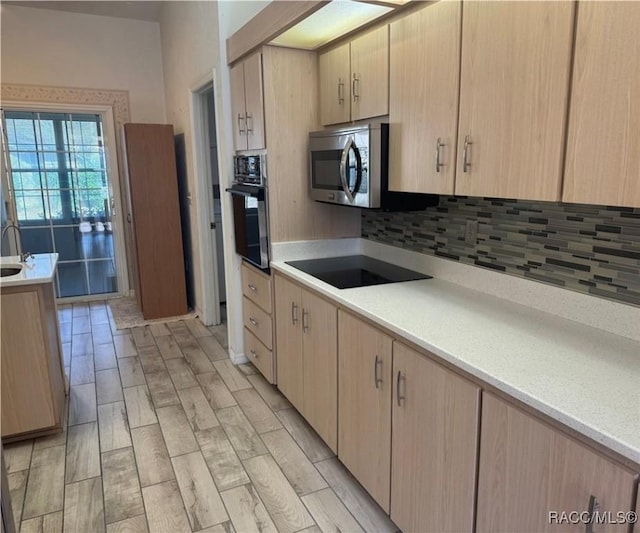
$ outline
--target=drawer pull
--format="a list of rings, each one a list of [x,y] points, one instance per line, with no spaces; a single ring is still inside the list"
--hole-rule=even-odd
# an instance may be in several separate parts
[[[251,348],[250,353],[256,358],[258,358],[258,355],[256,351],[252,349]]]
[[[298,320],[298,307],[296,303],[292,301],[291,306],[291,317],[292,323],[293,325],[297,324]]]
[[[470,135],[466,135],[464,141],[463,158],[462,156],[463,162],[463,172],[467,173],[471,165],[469,161],[469,148],[472,144]]]
[[[593,524],[594,517],[594,513],[596,512],[599,507],[598,501],[594,495],[590,495],[588,509],[588,518],[587,522],[585,526],[585,533],[594,533]]]
[[[252,325],[257,327],[258,326],[258,322],[252,317],[250,317],[249,320]]]
[[[303,332],[307,332],[309,328],[308,323],[308,311],[303,308],[302,315],[302,324]]]
[[[440,162],[440,158],[441,150],[445,145],[442,141],[440,137],[438,137],[436,143],[436,156],[435,154],[436,165],[435,163],[436,172],[439,173],[444,164]]]
[[[382,383],[382,379],[378,375],[378,371],[379,367],[381,367],[383,362],[381,358],[376,354],[375,358],[374,367],[374,385],[377,390]]]
[[[257,290],[257,288],[253,285],[252,284],[248,284],[249,289],[253,291],[254,292],[258,291]]]
[[[406,379],[399,370],[397,374],[396,390],[397,404],[400,408],[402,406],[402,402],[406,400],[406,398],[405,394],[401,393],[400,390],[400,383],[401,381],[405,383],[405,388],[406,386]]]

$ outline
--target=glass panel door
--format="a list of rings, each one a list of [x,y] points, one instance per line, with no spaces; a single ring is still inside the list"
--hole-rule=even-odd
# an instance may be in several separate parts
[[[17,220],[21,228],[24,250],[35,254],[53,252],[59,253],[56,287],[58,297],[73,297],[117,292],[117,275],[110,206],[110,189],[105,154],[101,116],[96,114],[46,113],[5,110],[7,144],[11,167],[11,184]]]

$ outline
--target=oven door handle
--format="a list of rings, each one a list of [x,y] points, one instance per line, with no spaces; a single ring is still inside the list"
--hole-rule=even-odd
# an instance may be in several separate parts
[[[362,163],[359,151],[355,145],[352,137],[349,137],[342,152],[340,164],[340,175],[342,187],[350,203],[354,203],[354,197],[360,186],[362,175]],[[352,191],[351,188],[350,190],[347,178],[347,161],[349,153],[352,149],[356,158],[357,171],[356,182]]]

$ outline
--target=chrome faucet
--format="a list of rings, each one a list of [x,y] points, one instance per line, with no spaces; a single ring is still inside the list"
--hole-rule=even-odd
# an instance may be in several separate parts
[[[28,258],[34,256],[29,252],[22,252],[22,240],[21,231],[18,225],[13,222],[11,222],[4,228],[0,237],[0,248],[6,234],[10,228],[14,228],[14,239],[15,245],[19,255],[21,263],[25,263]]]

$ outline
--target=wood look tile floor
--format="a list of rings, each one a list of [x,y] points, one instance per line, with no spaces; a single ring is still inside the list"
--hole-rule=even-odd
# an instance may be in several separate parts
[[[277,389],[267,383],[251,364],[234,366],[228,358],[226,325],[205,327],[196,319],[117,330],[107,304],[103,301],[60,306],[59,312],[66,371],[71,380],[65,431],[59,434],[7,445],[4,449],[16,532],[83,533],[295,532],[300,531],[344,532],[396,532],[396,527]]]

